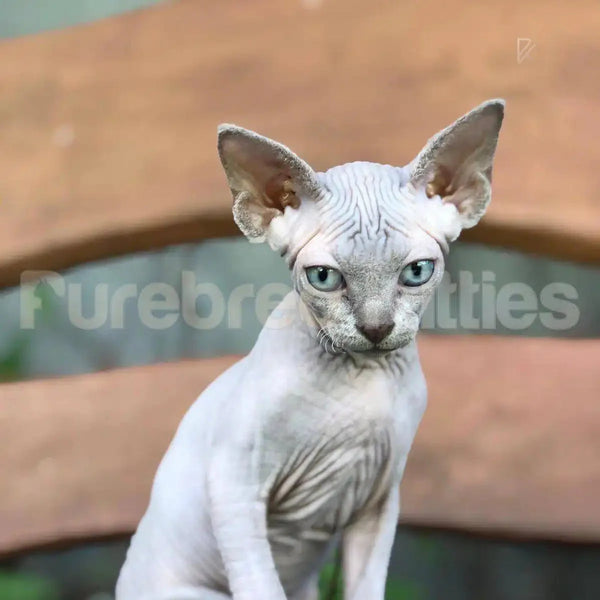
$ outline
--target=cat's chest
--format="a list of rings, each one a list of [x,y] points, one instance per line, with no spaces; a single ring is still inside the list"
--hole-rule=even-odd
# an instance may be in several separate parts
[[[314,541],[325,541],[338,530],[342,529],[362,511],[382,500],[389,490],[397,461],[397,455],[392,428],[381,423],[373,422],[360,424],[354,423],[328,431],[315,439],[308,439],[288,454],[273,478],[269,496],[269,526],[272,532],[279,532]]]
[[[373,370],[348,380],[333,374],[325,383],[313,372],[306,370],[306,379],[290,386],[296,392],[286,391],[283,401],[276,401],[263,431],[261,459],[263,490],[268,498],[269,526],[272,537],[324,541],[353,521],[362,511],[384,499],[403,468],[422,410],[422,403],[405,383],[398,382],[393,373]]]

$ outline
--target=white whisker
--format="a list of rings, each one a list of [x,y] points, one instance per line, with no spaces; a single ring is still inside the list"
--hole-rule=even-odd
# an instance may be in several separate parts
[[[344,353],[343,348],[333,340],[331,336],[321,327],[317,333],[317,340],[318,342],[327,354],[335,355]]]

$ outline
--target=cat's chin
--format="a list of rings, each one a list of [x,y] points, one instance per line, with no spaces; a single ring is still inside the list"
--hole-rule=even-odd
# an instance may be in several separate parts
[[[354,353],[359,354],[366,357],[379,358],[387,355],[396,350],[397,348],[388,349],[373,348],[365,350]]]

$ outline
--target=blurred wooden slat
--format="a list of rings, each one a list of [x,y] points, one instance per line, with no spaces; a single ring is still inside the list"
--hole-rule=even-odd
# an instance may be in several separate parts
[[[403,521],[412,524],[448,527],[466,531],[584,542],[600,542],[600,403],[600,378],[597,371],[599,344],[593,341],[475,337],[423,336],[419,344],[430,391],[429,406],[411,454],[403,486]],[[224,358],[143,367],[62,379],[0,385],[0,488],[0,555],[45,545],[130,532],[136,525],[147,503],[151,479],[183,413],[203,388],[236,359]]]
[[[404,4],[390,0],[235,1],[181,0],[81,27],[0,43],[0,287],[17,283],[22,269],[56,269],[107,256],[236,232],[230,214],[230,199],[215,152],[215,128],[220,121],[236,122],[284,141],[320,169],[349,160],[362,159],[403,164],[410,160],[430,135],[485,98],[504,96],[509,103],[497,161],[494,202],[483,224],[464,237],[580,261],[600,262],[600,144],[600,122],[596,117],[600,87],[600,14],[596,0],[483,2],[466,6],[457,0],[424,0]],[[535,47],[521,62],[517,56],[517,38],[530,38]]]
[[[0,556],[16,550],[72,540],[99,537],[129,531],[134,527],[147,503],[151,478],[184,412],[194,399],[216,376],[237,359],[226,357],[104,372],[82,376],[0,385],[0,437],[2,444],[0,455]]]

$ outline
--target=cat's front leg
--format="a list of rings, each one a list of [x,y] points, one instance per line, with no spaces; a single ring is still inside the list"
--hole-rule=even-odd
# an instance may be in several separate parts
[[[210,464],[209,477],[210,514],[216,540],[226,571],[233,600],[286,600],[286,596],[278,575],[267,536],[267,512],[266,499],[261,497],[260,487],[256,474],[256,463],[255,450],[251,447],[240,447],[235,445],[216,449]]]
[[[383,600],[385,595],[385,587],[390,556],[394,539],[400,509],[399,494],[399,485],[394,485],[383,503],[365,513],[345,530],[342,541],[343,557],[345,600]]]

